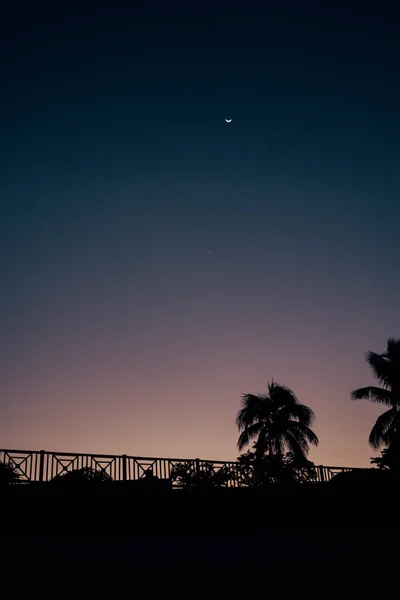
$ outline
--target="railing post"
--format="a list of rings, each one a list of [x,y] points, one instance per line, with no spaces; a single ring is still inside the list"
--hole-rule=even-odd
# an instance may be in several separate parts
[[[324,467],[321,465],[319,465],[318,468],[320,472],[320,482],[324,483],[325,482]]]
[[[126,481],[127,479],[127,456],[128,455],[124,454],[122,456],[122,477],[123,481]]]
[[[201,459],[197,458],[195,460],[195,465],[196,477],[197,485],[199,485],[200,481],[200,460]]]
[[[239,472],[237,460],[234,464],[233,470],[234,478],[233,477],[234,483],[234,487],[240,487]]]
[[[39,465],[39,482],[43,482],[44,474],[44,465],[45,451],[43,450],[41,450],[39,454],[40,454]]]

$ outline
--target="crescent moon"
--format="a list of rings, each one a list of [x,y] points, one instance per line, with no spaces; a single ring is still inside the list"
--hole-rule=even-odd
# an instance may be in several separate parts
[[[233,120],[231,119],[225,119],[226,122],[229,123]]]

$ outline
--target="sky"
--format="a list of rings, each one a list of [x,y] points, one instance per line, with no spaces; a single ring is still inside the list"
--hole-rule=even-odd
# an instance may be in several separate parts
[[[232,460],[238,456],[235,419],[242,393],[263,393],[271,378],[291,388],[317,414],[313,427],[321,444],[308,455],[315,463],[336,466],[367,466],[374,453],[368,446],[368,434],[382,408],[364,401],[351,402],[350,391],[374,383],[365,360],[366,351],[384,352],[388,337],[400,337],[399,294],[400,219],[399,138],[400,129],[399,38],[400,19],[393,2],[376,5],[374,12],[363,2],[171,2],[133,3],[131,2],[8,3],[0,15],[0,278],[0,444],[1,448]]]

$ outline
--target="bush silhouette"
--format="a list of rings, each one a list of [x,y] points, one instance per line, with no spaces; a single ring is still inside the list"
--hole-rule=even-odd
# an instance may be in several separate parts
[[[16,467],[9,463],[0,462],[0,486],[6,486],[19,481],[20,477],[16,471]]]
[[[381,451],[381,457],[374,457],[370,459],[371,464],[376,464],[379,470],[390,470],[398,475],[400,474],[400,454],[398,444],[394,443],[389,446]]]
[[[257,457],[256,452],[249,451],[238,457],[238,469],[239,483],[247,487],[256,487],[271,484],[290,484],[311,482],[316,480],[316,473],[314,464],[310,461],[303,457],[290,453],[278,455],[277,454],[265,455],[261,458]]]
[[[50,481],[50,483],[73,485],[88,485],[108,483],[112,481],[112,477],[103,470],[99,469],[100,470],[93,469],[89,467],[84,467],[82,468],[64,472],[54,477]]]
[[[172,481],[177,483],[181,487],[186,489],[197,488],[205,488],[226,487],[233,476],[225,466],[216,471],[211,463],[200,463],[200,468],[198,472],[194,463],[189,461],[172,466],[170,477]]]

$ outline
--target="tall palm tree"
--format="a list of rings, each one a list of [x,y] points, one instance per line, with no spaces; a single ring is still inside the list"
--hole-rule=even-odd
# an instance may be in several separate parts
[[[238,441],[239,452],[254,439],[256,456],[259,460],[267,453],[271,455],[283,455],[285,450],[291,452],[298,457],[303,458],[309,453],[309,444],[318,445],[319,441],[317,437],[310,427],[315,417],[313,411],[307,406],[300,404],[293,391],[285,386],[272,381],[268,386],[268,394],[262,395],[242,394],[242,408],[238,411],[236,421],[240,434]]]
[[[371,431],[369,438],[369,443],[374,449],[378,449],[383,445],[392,447],[396,444],[400,444],[400,339],[389,338],[387,342],[387,348],[386,352],[379,354],[372,352],[368,352],[366,356],[366,360],[370,367],[375,378],[383,387],[370,386],[351,391],[351,400],[367,399],[373,402],[383,404],[390,408],[377,418],[376,422]]]

